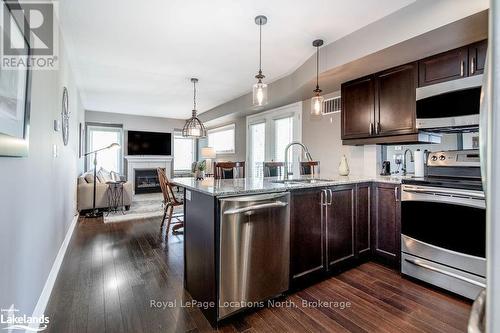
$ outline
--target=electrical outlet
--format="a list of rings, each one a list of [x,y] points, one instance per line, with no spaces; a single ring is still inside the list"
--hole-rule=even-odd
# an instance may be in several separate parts
[[[402,154],[395,154],[393,157],[393,159],[396,165],[398,165],[402,164],[403,157]]]
[[[394,149],[396,151],[402,151],[402,146],[395,146]]]
[[[58,148],[57,144],[54,144],[53,147],[53,157],[56,158],[58,157]]]
[[[54,125],[54,131],[58,132],[59,130],[60,132],[61,125],[59,120],[54,120],[53,127]]]

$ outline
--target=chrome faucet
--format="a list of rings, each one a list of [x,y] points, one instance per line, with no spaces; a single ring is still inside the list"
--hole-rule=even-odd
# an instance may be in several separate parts
[[[285,149],[285,154],[284,173],[284,178],[285,180],[288,179],[288,151],[290,147],[294,145],[298,145],[302,147],[305,152],[308,161],[312,161],[312,158],[307,147],[303,144],[301,142],[295,141],[288,144]]]
[[[403,176],[407,175],[407,156],[406,158],[407,152],[410,152],[410,161],[413,162],[414,162],[414,159],[412,151],[410,149],[406,149],[403,156],[403,163],[402,174]]]

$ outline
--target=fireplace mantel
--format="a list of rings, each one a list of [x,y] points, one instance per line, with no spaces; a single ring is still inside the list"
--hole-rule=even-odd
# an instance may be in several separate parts
[[[126,155],[125,158],[127,162],[127,179],[133,183],[133,188],[135,188],[135,169],[155,169],[159,167],[165,169],[167,177],[172,178],[172,174],[173,166],[172,167],[173,160],[173,156],[140,155]]]

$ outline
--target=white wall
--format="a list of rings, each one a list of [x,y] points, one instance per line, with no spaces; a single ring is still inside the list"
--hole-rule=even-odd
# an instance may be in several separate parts
[[[84,121],[84,113],[74,79],[65,52],[65,43],[60,38],[59,70],[33,70],[31,96],[31,118],[29,138],[29,156],[25,158],[12,158],[0,157],[0,266],[2,270],[0,277],[0,308],[8,308],[13,304],[24,314],[31,315],[39,297],[55,258],[76,212],[76,177],[83,167],[83,160],[78,158],[78,123]],[[69,93],[70,125],[70,134],[68,147],[63,145],[61,133],[53,131],[53,119],[60,119],[63,86],[67,87]],[[58,157],[53,157],[53,145],[58,147]]]
[[[91,111],[87,110],[85,113],[86,122],[90,122],[110,124],[122,124],[124,130],[150,131],[153,132],[169,132],[173,133],[174,130],[182,130],[185,123],[185,121],[180,119],[176,119],[157,117],[141,116],[107,112]]]
[[[352,175],[361,175],[365,174],[364,165],[364,155],[365,147],[361,146],[346,146],[342,145],[341,136],[341,117],[340,113],[336,113],[322,116],[314,116],[310,114],[311,105],[310,104],[310,99],[303,101],[302,141],[309,149],[313,159],[320,161],[320,169],[322,174],[333,176],[338,175],[338,168],[342,155],[346,155],[350,169]],[[334,93],[323,96],[327,99],[339,95],[339,93]]]

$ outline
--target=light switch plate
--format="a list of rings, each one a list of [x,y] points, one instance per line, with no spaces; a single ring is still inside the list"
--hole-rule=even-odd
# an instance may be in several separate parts
[[[58,157],[58,148],[57,144],[54,144],[53,147],[53,157],[56,158]]]
[[[191,191],[187,190],[185,192],[186,199],[187,201],[191,201]]]

